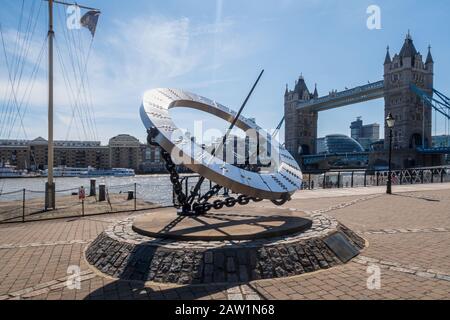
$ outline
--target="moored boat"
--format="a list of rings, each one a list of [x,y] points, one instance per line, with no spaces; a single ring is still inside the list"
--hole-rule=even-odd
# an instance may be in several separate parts
[[[27,172],[24,170],[18,170],[13,166],[7,164],[5,165],[0,167],[0,178],[8,178],[21,177],[25,176]]]

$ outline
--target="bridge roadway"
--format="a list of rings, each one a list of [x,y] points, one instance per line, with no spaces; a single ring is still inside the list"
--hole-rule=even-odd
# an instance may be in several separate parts
[[[332,92],[328,95],[315,99],[298,103],[297,108],[299,110],[305,109],[317,112],[324,111],[344,106],[382,98],[384,97],[384,80],[379,81],[339,92]],[[418,148],[416,152],[423,154],[450,154],[450,147],[443,147],[439,148]],[[304,157],[305,164],[310,164],[322,160],[327,157],[335,156],[335,157],[340,155],[312,155]],[[444,108],[444,112],[433,104],[436,100],[431,99],[426,101],[429,104],[436,109],[448,119],[450,119],[450,117]],[[442,100],[440,104],[449,107],[449,101],[447,97],[438,91],[434,90]],[[414,86],[411,86],[411,89],[423,98],[424,96],[420,90]],[[362,154],[352,155],[355,157],[367,157],[368,153],[360,153]]]
[[[423,148],[419,147],[418,149],[417,147],[417,152],[421,154],[450,154],[450,147],[443,147],[427,148]]]
[[[343,91],[339,92],[333,92],[326,96],[300,103],[297,105],[297,109],[302,109],[311,108],[318,112],[332,109],[348,105],[354,104],[371,100],[383,98],[384,96],[384,80],[357,87]]]
[[[304,165],[309,165],[317,163],[325,159],[334,158],[341,158],[350,161],[367,161],[369,158],[369,152],[357,152],[353,153],[340,153],[326,154],[306,155],[302,157]]]

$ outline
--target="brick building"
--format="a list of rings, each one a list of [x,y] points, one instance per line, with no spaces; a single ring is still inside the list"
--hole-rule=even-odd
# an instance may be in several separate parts
[[[111,138],[108,145],[104,146],[98,141],[54,141],[54,166],[62,166],[78,168],[85,168],[89,166],[100,169],[117,168],[130,168],[142,173],[151,172],[159,172],[164,170],[163,160],[161,158],[159,148],[140,143],[138,139],[129,135],[120,135]],[[41,137],[31,140],[0,140],[0,165],[7,164],[15,166],[19,169],[38,170],[43,170],[47,168],[47,147],[48,141]]]

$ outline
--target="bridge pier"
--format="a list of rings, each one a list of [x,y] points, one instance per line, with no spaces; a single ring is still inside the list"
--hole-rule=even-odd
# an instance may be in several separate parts
[[[302,155],[316,154],[317,129],[318,125],[318,112],[313,108],[298,109],[298,103],[309,101],[318,98],[317,86],[315,89],[314,93],[310,93],[302,76],[296,82],[295,90],[290,91],[286,87],[285,98],[285,107],[286,135],[285,141],[287,150],[299,161]]]
[[[397,150],[393,152],[392,159],[392,165],[394,169],[399,169],[415,167],[430,167],[439,166],[443,165],[444,161],[444,154],[421,154],[415,150],[402,149],[404,150]],[[385,150],[373,152],[369,154],[369,168],[381,167],[386,166],[388,154]]]

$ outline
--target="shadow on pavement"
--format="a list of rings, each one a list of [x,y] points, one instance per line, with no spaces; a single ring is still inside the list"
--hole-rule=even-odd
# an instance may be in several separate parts
[[[172,287],[168,287],[168,285],[152,283],[151,287],[146,286],[144,282],[117,280],[90,293],[84,300],[187,300],[204,299],[227,300],[228,297],[227,290],[235,287],[229,295],[240,294],[239,286],[243,283],[225,284],[191,285]],[[246,284],[254,290],[251,284]]]
[[[393,194],[394,196],[410,198],[416,199],[423,200],[431,202],[440,202],[440,200],[436,199],[429,198],[418,196],[409,195],[403,194]]]

